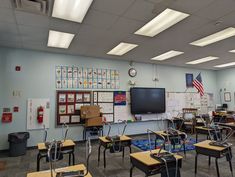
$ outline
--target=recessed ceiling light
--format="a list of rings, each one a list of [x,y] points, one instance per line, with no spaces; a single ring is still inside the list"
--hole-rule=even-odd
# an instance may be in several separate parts
[[[52,15],[52,17],[60,18],[66,20],[77,22],[81,23],[83,20],[89,8],[93,1],[94,0],[55,0],[54,3]]]
[[[231,50],[228,52],[235,53],[235,48],[234,50]]]
[[[50,30],[49,33],[48,42],[47,46],[49,47],[64,48],[68,48],[73,39],[75,35],[76,34],[67,33],[56,31]]]
[[[217,59],[219,59],[219,57],[209,56],[204,58],[203,58],[188,62],[185,64],[198,64],[206,62]]]
[[[182,54],[185,52],[170,50],[172,51],[169,51],[158,56],[151,58],[151,60],[159,60],[160,61],[168,59]]]
[[[202,47],[208,45],[225,39],[230,37],[235,36],[235,28],[231,27],[227,28],[223,30],[208,36],[198,40],[191,43],[190,43],[191,45],[200,46]]]
[[[184,19],[190,15],[185,13],[184,13],[174,10],[168,8],[165,10],[146,24],[141,28],[134,33],[135,34],[147,36],[152,37],[156,35],[170,27]]]
[[[115,47],[106,54],[111,55],[116,55],[120,56],[123,55],[133,49],[139,45],[134,44],[121,42],[120,44]]]
[[[230,66],[234,66],[235,64],[235,62],[231,62],[229,63],[224,64],[213,66],[216,67],[221,68]]]

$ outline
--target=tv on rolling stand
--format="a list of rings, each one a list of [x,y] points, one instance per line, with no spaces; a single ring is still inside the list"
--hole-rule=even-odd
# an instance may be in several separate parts
[[[130,89],[131,105],[131,113],[134,114],[149,114],[160,113],[164,113],[166,108],[165,93],[165,88],[146,88],[138,87],[134,87]]]

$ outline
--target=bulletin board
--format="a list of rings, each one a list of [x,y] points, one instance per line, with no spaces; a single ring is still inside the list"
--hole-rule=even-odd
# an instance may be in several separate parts
[[[104,119],[105,117],[106,122],[114,122],[114,92],[112,91],[94,91],[93,94],[93,101],[94,105],[98,105],[101,107],[101,111],[103,114]]]
[[[85,123],[80,119],[80,110],[81,106],[86,105],[91,105],[91,92],[89,91],[76,91],[70,90],[72,91],[57,91],[57,102],[56,100],[57,106],[57,126],[60,125],[64,124],[62,123],[71,124],[81,124]]]
[[[45,125],[46,128],[49,128],[50,116],[50,100],[46,98],[44,99],[39,99],[31,98],[27,100],[27,130],[32,130],[43,129],[43,125]],[[42,106],[44,111],[43,112],[43,121],[42,123],[38,123],[37,118],[37,111],[39,106]]]

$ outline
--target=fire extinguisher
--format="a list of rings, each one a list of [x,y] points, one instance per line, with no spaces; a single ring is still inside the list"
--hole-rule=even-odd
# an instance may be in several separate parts
[[[42,106],[38,107],[37,112],[37,117],[38,123],[43,123],[43,121],[44,109]]]

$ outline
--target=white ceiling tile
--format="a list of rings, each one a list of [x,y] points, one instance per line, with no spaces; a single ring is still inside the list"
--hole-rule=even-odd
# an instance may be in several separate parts
[[[5,33],[9,33],[18,34],[18,26],[16,24],[10,23],[4,23],[0,22],[0,35],[4,35]]]
[[[108,29],[111,30],[116,34],[116,32],[119,32],[129,34],[134,34],[135,30],[136,31],[146,23],[135,20],[127,18],[122,17],[118,19],[115,24],[113,24],[111,28]]]
[[[18,42],[14,41],[1,41],[0,39],[0,46],[6,47],[21,48],[22,46],[22,44],[19,40]]]
[[[235,11],[227,15],[222,17],[219,19],[217,20],[227,25],[229,25],[234,26],[235,24]]]
[[[17,24],[22,25],[34,26],[43,27],[48,27],[50,23],[49,17],[47,16],[35,14],[27,12],[23,12],[23,11],[16,10],[15,12],[17,23]]]
[[[48,34],[49,30],[46,28],[40,28],[36,27],[28,26],[19,25],[19,29],[23,42],[28,42],[32,41],[39,42],[45,41],[46,45],[47,44]]]
[[[219,18],[228,14],[235,10],[234,8],[235,6],[235,1],[233,0],[214,0],[210,5],[203,8],[195,13],[196,15],[207,18],[211,19],[216,20]]]
[[[182,12],[191,14],[203,8],[205,8],[210,4],[216,0],[176,0],[169,4],[169,7],[175,10],[181,11]]]
[[[10,0],[1,0],[0,7],[1,8],[12,8],[12,5]]]
[[[135,0],[97,0],[93,1],[93,3],[91,7],[91,9],[95,9],[100,11],[107,12],[112,14],[119,15],[123,14]]]
[[[70,33],[77,34],[81,26],[81,24],[65,20],[54,18],[50,18],[50,20],[49,29],[65,32]]]
[[[0,22],[12,23],[16,23],[15,17],[13,12],[12,9],[4,8],[0,8]]]
[[[120,16],[110,14],[108,13],[101,12],[96,10],[89,10],[88,13],[85,18],[83,22],[85,24],[91,25],[95,27],[98,27],[102,29],[107,29],[116,22],[119,17]]]
[[[164,10],[166,9],[166,4],[162,3],[164,1],[161,1],[161,3],[157,3],[155,4],[148,1],[140,0],[136,0],[133,4],[123,16],[126,17],[133,19],[139,20],[142,21],[147,22],[149,21],[160,13]]]

